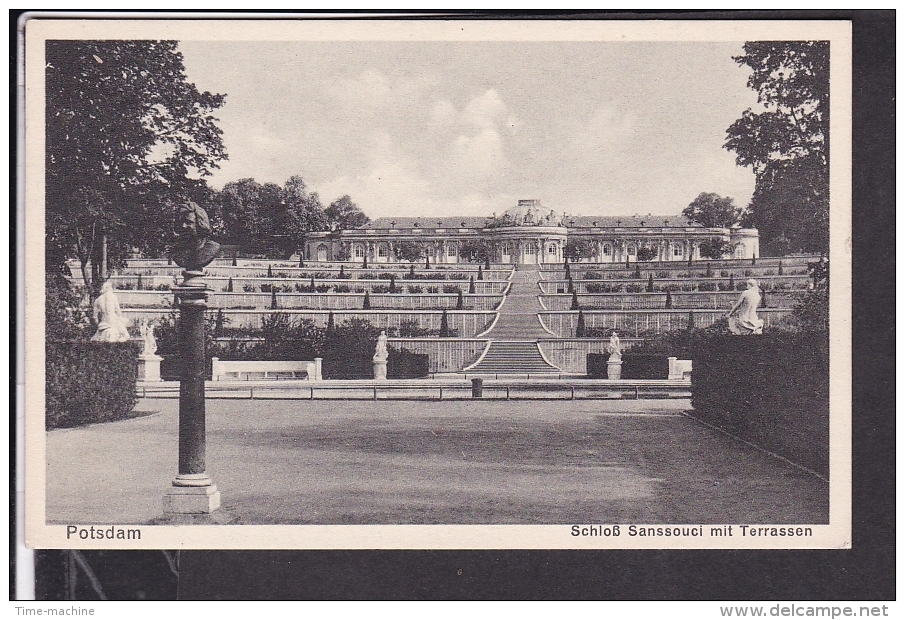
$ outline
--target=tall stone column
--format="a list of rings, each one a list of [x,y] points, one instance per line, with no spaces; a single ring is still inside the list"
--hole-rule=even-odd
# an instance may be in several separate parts
[[[183,282],[173,288],[179,316],[177,325],[181,362],[179,409],[178,473],[164,499],[164,515],[200,515],[212,513],[220,507],[220,494],[206,471],[205,457],[206,449],[205,391],[206,357],[204,314],[207,307],[208,288],[204,279],[203,268],[212,261],[219,251],[219,244],[208,239],[210,227],[206,212],[192,202],[178,208],[177,231],[180,240],[174,252],[176,263],[183,267]]]

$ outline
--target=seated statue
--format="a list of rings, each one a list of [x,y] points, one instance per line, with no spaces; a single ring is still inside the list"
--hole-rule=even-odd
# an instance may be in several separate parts
[[[93,316],[98,328],[91,340],[98,342],[124,342],[129,340],[128,325],[128,320],[122,315],[112,282],[108,280],[103,284],[100,294],[93,304]]]
[[[177,264],[188,271],[202,271],[219,254],[220,244],[210,239],[212,231],[208,216],[205,210],[193,202],[190,201],[177,207],[175,230],[178,240],[171,256]]]
[[[730,332],[739,335],[763,334],[763,320],[758,319],[756,311],[761,299],[758,283],[754,278],[746,281],[747,289],[741,293],[737,301],[727,315]]]

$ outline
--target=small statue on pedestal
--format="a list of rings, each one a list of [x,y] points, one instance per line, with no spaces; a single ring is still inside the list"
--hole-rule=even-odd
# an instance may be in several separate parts
[[[157,347],[157,342],[154,333],[154,323],[143,319],[140,324],[140,332],[143,342],[143,346],[142,357],[150,357],[156,355]]]
[[[140,324],[139,330],[143,341],[143,350],[139,356],[138,373],[138,381],[154,382],[161,381],[160,369],[160,365],[163,358],[156,354],[157,348],[157,342],[154,333],[154,324],[143,318]]]
[[[609,342],[606,347],[607,351],[611,354],[608,362],[621,362],[621,344],[617,332],[614,331],[611,335]]]
[[[621,354],[621,344],[617,333],[614,331],[611,335],[609,342],[605,348],[610,354],[607,364],[607,377],[611,380],[617,380],[621,378],[621,367],[622,363]]]
[[[374,372],[374,378],[377,380],[385,380],[387,377],[387,361],[388,357],[387,340],[386,332],[382,330],[378,338],[374,356],[372,357]]]

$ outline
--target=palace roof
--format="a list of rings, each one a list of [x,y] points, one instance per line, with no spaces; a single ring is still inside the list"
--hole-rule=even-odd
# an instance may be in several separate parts
[[[701,225],[691,222],[681,215],[643,215],[621,216],[585,216],[581,215],[571,216],[567,215],[563,218],[563,225],[569,228],[592,228],[691,227],[701,227]],[[379,230],[423,228],[428,229],[457,229],[461,228],[482,229],[491,221],[489,217],[463,216],[453,217],[379,217],[359,229]]]

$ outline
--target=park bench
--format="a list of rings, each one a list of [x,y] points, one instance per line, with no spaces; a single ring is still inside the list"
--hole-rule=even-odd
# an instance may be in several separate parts
[[[312,361],[221,361],[216,357],[212,357],[212,381],[244,380],[284,380],[303,379],[311,381],[317,381],[322,380],[322,358],[316,358]]]

